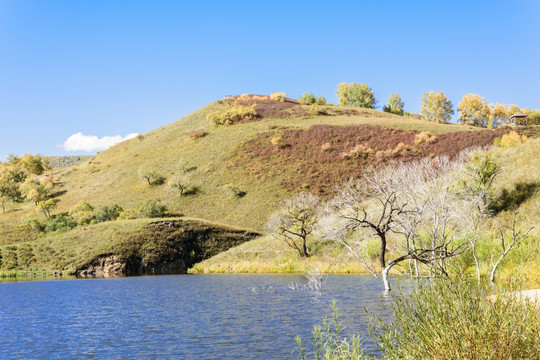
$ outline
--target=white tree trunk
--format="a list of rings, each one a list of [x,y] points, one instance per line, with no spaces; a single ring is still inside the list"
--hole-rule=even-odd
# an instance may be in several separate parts
[[[386,266],[382,271],[382,278],[385,290],[390,292],[391,288],[389,283],[388,274],[391,267],[392,266]]]

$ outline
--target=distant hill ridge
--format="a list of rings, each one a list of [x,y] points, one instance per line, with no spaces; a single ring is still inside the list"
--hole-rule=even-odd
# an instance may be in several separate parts
[[[92,158],[93,155],[68,155],[64,156],[49,156],[50,164],[53,169],[61,169],[71,167]]]

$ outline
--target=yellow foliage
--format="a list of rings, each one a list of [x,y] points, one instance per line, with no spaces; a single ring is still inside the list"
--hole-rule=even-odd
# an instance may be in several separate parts
[[[328,142],[324,143],[322,146],[321,144],[321,149],[322,151],[326,151],[330,149],[331,148],[331,144]]]
[[[279,148],[283,148],[284,146],[284,142],[281,136],[276,136],[271,139],[271,143],[275,146]]]
[[[524,135],[519,135],[516,131],[512,131],[507,134],[505,134],[499,139],[494,143],[495,145],[505,149],[508,148],[530,141],[530,140],[531,139]]]
[[[425,144],[429,144],[433,143],[437,141],[437,138],[433,135],[432,135],[428,132],[419,132],[415,137],[415,139],[414,144],[417,145]]]
[[[375,153],[374,149],[370,148],[363,144],[356,144],[351,150],[341,153],[341,157],[344,158],[360,157],[364,157],[364,158]]]
[[[238,122],[244,120],[251,120],[257,117],[257,112],[254,107],[256,105],[248,106],[236,106],[229,108],[224,111],[218,111],[210,113],[207,117],[211,120],[217,125],[230,125]]]
[[[447,123],[451,120],[451,115],[454,113],[451,102],[442,91],[432,91],[428,93],[424,93],[424,96],[420,99],[422,100],[421,113],[422,117],[426,120],[441,123]]]
[[[490,108],[487,103],[484,97],[478,95],[470,94],[465,94],[457,107],[460,113],[459,121],[463,124],[482,127],[487,127],[490,119],[491,113]]]
[[[274,92],[270,95],[270,99],[272,100],[284,102],[286,98],[286,93],[284,92]]]

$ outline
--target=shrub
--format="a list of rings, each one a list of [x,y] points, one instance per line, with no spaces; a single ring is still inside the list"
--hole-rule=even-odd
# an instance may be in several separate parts
[[[519,145],[520,144],[530,141],[530,139],[525,135],[519,135],[516,131],[512,131],[508,133],[503,135],[499,140],[499,138],[494,141],[494,145],[500,147],[504,149]]]
[[[324,106],[320,106],[317,104],[312,104],[309,109],[309,114],[313,116],[320,115],[327,115],[328,113],[328,111],[326,107]]]
[[[25,226],[26,228],[34,231],[43,232],[45,231],[45,226],[47,226],[39,221],[40,220],[34,219],[28,219],[30,220],[26,220]]]
[[[84,225],[93,223],[96,219],[96,215],[94,211],[94,207],[89,203],[81,200],[70,210],[69,215],[75,219],[79,225]]]
[[[332,148],[330,142],[327,142],[322,145],[321,146],[321,150],[323,151],[327,151],[331,149]]]
[[[53,215],[49,218],[45,227],[45,232],[62,232],[70,230],[77,226],[77,222],[72,216],[65,214],[59,214],[57,215]]]
[[[297,351],[300,356],[300,359],[305,360],[309,358],[317,359],[338,360],[344,359],[355,360],[367,359],[371,358],[364,353],[361,343],[361,337],[354,335],[349,339],[343,336],[342,333],[344,328],[340,319],[339,309],[336,305],[335,301],[332,302],[332,317],[330,320],[323,316],[322,326],[319,325],[314,327],[310,351],[305,348],[300,337],[296,337],[298,347]]]
[[[316,102],[316,98],[314,94],[312,93],[303,92],[305,93],[300,97],[298,99],[299,102],[306,104],[313,104]]]
[[[372,315],[374,322],[370,326],[369,335],[380,351],[380,356],[384,359],[460,359],[465,360],[488,359],[537,359],[540,346],[540,314],[535,304],[512,293],[500,293],[495,296],[490,296],[487,286],[479,288],[463,281],[455,283],[447,280],[432,280],[432,282],[421,283],[409,294],[393,294],[392,308],[394,315],[394,321],[384,323],[379,317]],[[333,319],[329,321],[323,317],[323,326],[315,326],[313,332],[312,351],[308,352],[299,337],[296,338],[298,346],[297,351],[302,359],[312,358],[317,359],[374,359],[375,357],[364,354],[359,337],[355,335],[350,338],[343,337],[339,311],[333,303]]]
[[[123,210],[119,205],[115,204],[109,207],[106,206],[99,208],[96,214],[96,219],[98,222],[113,221],[117,219],[123,211]]]
[[[224,111],[218,111],[210,113],[207,117],[217,125],[231,125],[242,121],[255,119],[258,115],[255,109],[255,105],[247,106],[237,106],[239,105],[229,108]]]
[[[489,297],[488,287],[477,288],[466,282],[435,281],[431,283],[422,283],[408,295],[399,294],[393,296],[394,321],[387,323],[377,320],[379,328],[372,327],[370,335],[377,343],[385,358],[400,359],[531,359],[537,357],[540,346],[540,314],[534,304],[509,293],[500,293],[493,297]]]
[[[428,132],[421,132],[417,134],[416,134],[414,142],[415,145],[428,144],[428,145],[436,142],[437,140],[436,136],[432,135]]]
[[[159,199],[151,199],[139,205],[138,209],[141,214],[145,217],[151,218],[162,217],[167,214],[167,207],[161,203]]]
[[[142,134],[138,134],[136,137],[139,141],[143,141],[144,140],[144,136]]]
[[[286,93],[284,92],[274,92],[270,95],[270,99],[272,100],[284,102],[286,99]]]
[[[196,195],[199,191],[199,188],[195,186],[190,186],[185,183],[184,182],[181,178],[176,178],[172,179],[170,183],[169,183],[171,187],[176,189],[180,192],[180,196]]]
[[[348,151],[343,152],[341,153],[341,157],[345,159],[356,157],[361,157],[365,158],[370,155],[374,154],[374,149],[370,148],[363,144],[358,144]]]
[[[325,98],[326,97],[320,96],[318,97],[317,98],[315,102],[318,105],[326,105],[327,103],[327,102]]]
[[[232,184],[227,184],[225,187],[231,191],[234,195],[235,196],[239,198],[244,197],[247,193],[239,188],[235,186]]]
[[[271,138],[270,142],[275,146],[279,148],[283,148],[285,145],[283,140],[281,136],[275,136]]]
[[[155,171],[149,169],[143,168],[139,170],[139,178],[141,181],[145,181],[151,186],[156,186],[164,184],[166,178],[161,175]]]
[[[128,208],[120,213],[117,219],[118,220],[128,220],[137,219],[138,217],[138,213],[137,209],[132,208]]]
[[[188,132],[188,136],[193,140],[196,140],[200,138],[205,137],[208,133],[203,129],[197,129],[199,130],[195,130]]]

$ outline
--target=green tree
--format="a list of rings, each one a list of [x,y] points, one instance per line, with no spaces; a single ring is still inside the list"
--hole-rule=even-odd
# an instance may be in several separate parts
[[[386,112],[398,115],[403,116],[404,112],[404,103],[398,93],[391,93],[388,99],[388,100],[387,104],[383,107],[383,111]]]
[[[367,108],[375,109],[376,100],[372,91],[370,87],[366,84],[353,83],[348,84],[343,82],[339,84],[336,92],[338,97],[340,106],[360,107]]]
[[[314,94],[312,93],[303,92],[305,93],[300,97],[298,99],[299,102],[307,104],[312,104],[316,102],[316,98]]]
[[[422,103],[421,109],[421,113],[424,119],[430,121],[441,123],[447,123],[450,121],[451,117],[454,112],[453,107],[451,102],[442,91],[431,91],[428,93],[424,93],[424,95],[421,99]]]
[[[44,214],[48,219],[50,216],[50,211],[55,208],[60,200],[55,198],[54,197],[54,191],[56,184],[52,176],[46,176],[39,178],[28,178],[20,187],[21,193],[28,201],[32,201],[36,206],[35,210]]]
[[[157,172],[157,171],[145,168],[141,168],[139,171],[139,178],[141,181],[145,181],[151,186],[162,185],[165,181],[165,177],[164,177]]]
[[[40,212],[44,214],[47,219],[49,219],[51,215],[51,211],[57,207],[59,200],[60,199],[53,198],[49,198],[45,200],[43,200],[38,202],[35,208],[36,212]]]
[[[490,118],[490,109],[485,99],[479,95],[469,94],[465,94],[457,107],[460,113],[459,120],[462,124],[475,126],[482,127],[488,127],[489,122]]]
[[[19,171],[6,164],[0,167],[0,203],[2,207],[3,213],[5,213],[5,207],[7,203],[12,202],[16,202],[22,200],[21,193],[19,189],[20,183],[23,178],[23,174]]]
[[[502,167],[500,161],[496,158],[496,154],[492,151],[477,151],[471,154],[470,160],[465,166],[465,178],[461,182],[463,188],[468,196],[478,197],[482,202],[485,207],[488,207],[493,195],[493,183],[498,175],[501,173]]]
[[[107,206],[104,206],[98,209],[96,214],[96,218],[98,222],[113,221],[117,219],[123,211],[123,210],[119,205],[115,204],[109,207]]]
[[[151,199],[139,205],[138,209],[141,214],[146,217],[150,218],[163,217],[167,211],[167,207],[161,203],[161,201],[157,199]]]
[[[73,217],[80,225],[90,224],[96,220],[96,215],[94,211],[94,207],[89,203],[81,200],[70,210],[69,215]]]

